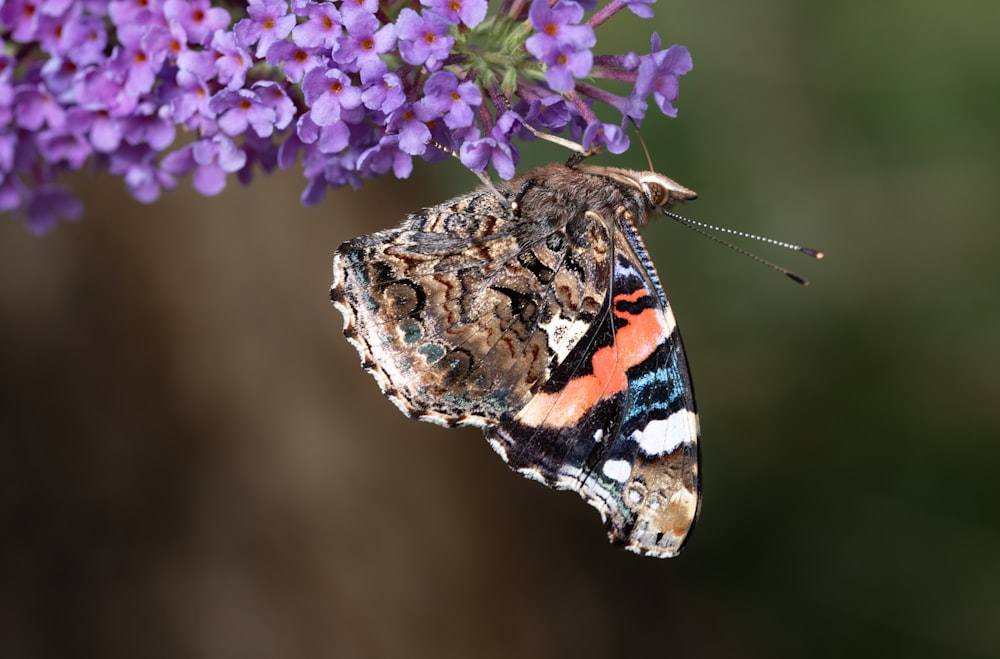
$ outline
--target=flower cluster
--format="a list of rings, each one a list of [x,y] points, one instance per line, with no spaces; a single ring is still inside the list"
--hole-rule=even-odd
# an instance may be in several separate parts
[[[500,0],[490,16],[486,0],[420,0],[420,4],[395,0],[251,0],[245,4],[189,0],[0,0],[0,210],[22,213],[35,233],[46,232],[61,218],[73,219],[83,213],[79,202],[55,182],[59,174],[89,165],[122,177],[133,197],[148,203],[189,173],[197,191],[210,196],[222,190],[230,173],[246,184],[256,169],[290,168],[300,161],[308,182],[301,200],[308,205],[318,202],[328,189],[388,173],[408,177],[415,157],[433,161],[455,152],[466,166],[479,172],[491,165],[504,178],[512,177],[519,155],[513,138],[530,138],[532,132],[564,133],[587,148],[602,147],[617,153],[627,149],[626,124],[642,122],[650,95],[663,113],[674,117],[679,77],[692,69],[689,53],[679,45],[663,49],[655,33],[648,54],[595,55],[596,28],[624,8],[643,18],[651,16],[650,0],[612,0],[598,10],[591,0]],[[626,97],[599,88],[598,81],[617,81],[632,86]],[[594,112],[599,103],[616,110],[621,120],[602,122]]]

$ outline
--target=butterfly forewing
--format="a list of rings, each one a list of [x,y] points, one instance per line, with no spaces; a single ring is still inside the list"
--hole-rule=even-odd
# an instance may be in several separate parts
[[[358,238],[341,245],[335,257],[333,299],[345,316],[345,330],[385,393],[408,414],[447,424],[488,424],[528,397],[535,386],[547,376],[552,354],[566,353],[588,326],[606,290],[606,278],[590,283],[589,271],[607,272],[609,267],[600,265],[594,238],[560,226],[525,221],[511,212],[509,201],[486,189],[410,216],[400,228]]]

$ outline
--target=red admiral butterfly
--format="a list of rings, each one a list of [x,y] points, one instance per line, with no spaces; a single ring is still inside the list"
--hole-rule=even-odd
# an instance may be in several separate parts
[[[482,427],[490,444],[514,470],[550,486],[576,491],[601,513],[612,541],[640,554],[664,557],[677,555],[694,523],[699,508],[698,423],[691,380],[678,329],[656,273],[636,228],[645,226],[653,213],[669,209],[673,202],[695,198],[695,193],[660,174],[589,165],[549,165],[409,215],[400,227],[357,238],[340,245],[334,258],[331,298],[345,318],[344,332],[383,391],[406,415],[447,426],[470,425]]]

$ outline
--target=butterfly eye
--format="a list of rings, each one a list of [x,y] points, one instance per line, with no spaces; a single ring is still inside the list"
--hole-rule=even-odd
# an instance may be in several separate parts
[[[655,207],[661,207],[668,201],[669,195],[668,190],[660,183],[652,181],[647,181],[645,184],[645,193],[651,205]]]

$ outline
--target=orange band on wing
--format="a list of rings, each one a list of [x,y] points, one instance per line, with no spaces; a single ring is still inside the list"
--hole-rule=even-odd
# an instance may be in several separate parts
[[[518,414],[518,420],[525,425],[536,427],[543,426],[561,428],[575,424],[603,398],[609,398],[627,388],[626,370],[641,363],[651,355],[664,339],[664,329],[658,309],[647,308],[636,314],[614,310],[617,317],[627,320],[627,324],[616,331],[614,344],[597,349],[591,358],[591,373],[570,380],[562,390],[557,392],[536,394]],[[614,302],[634,302],[649,295],[647,290],[639,289],[631,293],[615,296]]]

